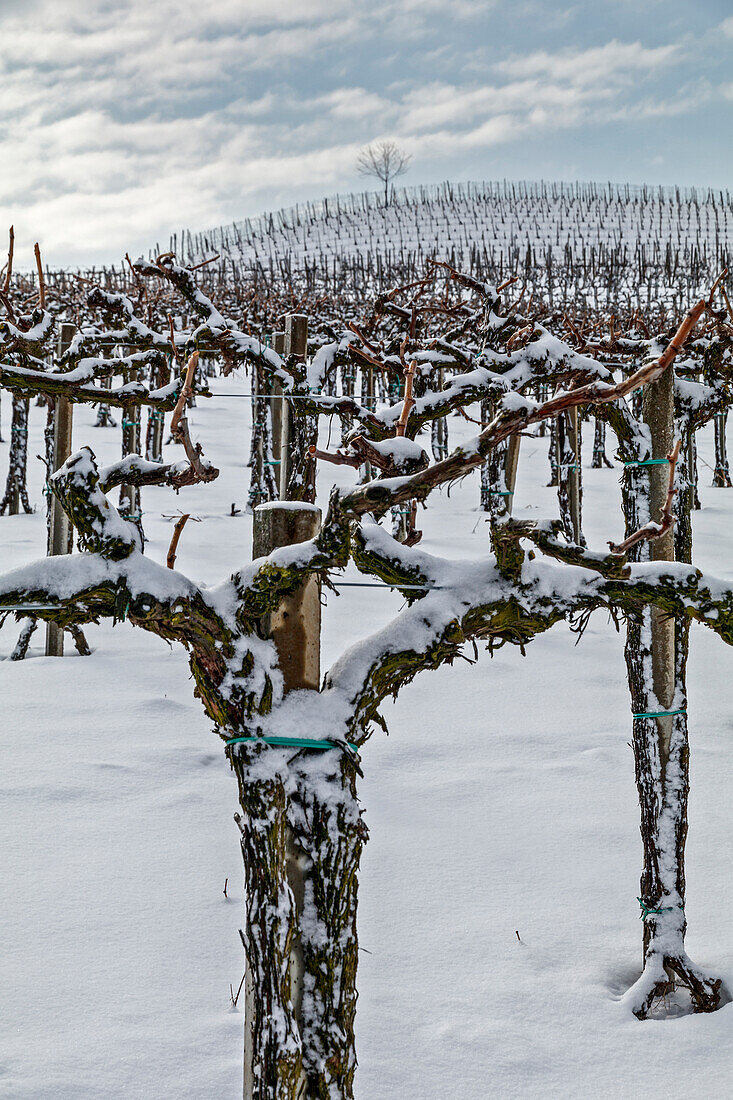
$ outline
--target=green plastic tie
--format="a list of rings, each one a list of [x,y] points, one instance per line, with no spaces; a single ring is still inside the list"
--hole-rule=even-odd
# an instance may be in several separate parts
[[[644,713],[632,714],[632,719],[654,718],[658,718],[678,715],[681,714],[686,714],[686,708],[681,708],[681,709]]]
[[[140,427],[140,422],[122,420],[122,428],[129,427]]]
[[[130,596],[126,593],[124,588],[119,588],[115,600],[115,608],[113,626],[116,621],[125,622],[126,620],[130,605]]]
[[[20,427],[11,427],[11,432],[21,433],[23,434],[27,434],[27,429]]]
[[[492,495],[509,496],[513,496],[515,492],[511,491],[502,491],[491,489],[487,491]]]
[[[338,749],[346,745],[355,755],[360,756],[357,746],[348,742],[338,742],[322,739],[295,738],[274,736],[257,737],[253,736],[241,736],[226,741],[226,746],[242,743],[260,742],[275,747],[290,747],[320,750]]]
[[[632,467],[636,466],[638,467],[660,465],[668,465],[668,459],[664,458],[665,459],[652,459],[640,461],[623,462],[625,467]]]
[[[272,466],[281,464],[281,460],[268,460],[267,459],[266,464]]]
[[[645,922],[650,915],[659,915],[664,912],[669,911],[673,911],[674,906],[662,907],[655,907],[647,906],[640,896],[636,898],[641,908],[640,918]]]

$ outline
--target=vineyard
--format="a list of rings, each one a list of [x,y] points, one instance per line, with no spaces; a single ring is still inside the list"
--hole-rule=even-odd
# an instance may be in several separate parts
[[[289,281],[300,292],[363,294],[413,279],[422,269],[426,259],[441,259],[470,274],[498,283],[518,273],[547,307],[621,311],[657,308],[660,303],[678,314],[686,301],[704,291],[733,254],[733,196],[728,192],[585,184],[505,183],[448,183],[441,186],[397,189],[388,208],[374,193],[340,196],[279,211],[200,234],[180,233],[169,245],[190,264],[220,254],[226,279],[275,285]]]
[[[169,249],[99,271],[47,271],[13,271],[13,234],[0,284],[0,359],[3,569],[0,581],[3,752],[9,762],[0,811],[13,834],[4,907],[9,980],[25,976],[5,1043],[10,1096],[238,1096],[251,1100],[353,1100],[638,1095],[640,1059],[654,1081],[671,1073],[685,1095],[702,1076],[725,1091],[726,1067],[710,1073],[710,1047],[724,1046],[733,978],[727,897],[730,891],[729,734],[733,600],[728,531],[733,501],[726,437],[733,382],[733,313],[725,268],[733,240],[733,199],[721,194],[574,185],[462,185],[400,190],[387,208],[371,195],[332,199],[172,242]]]

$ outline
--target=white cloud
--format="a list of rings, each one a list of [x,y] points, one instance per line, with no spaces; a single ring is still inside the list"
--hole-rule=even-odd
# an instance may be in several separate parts
[[[479,67],[483,42],[469,33],[474,20],[485,19],[492,5],[481,0],[457,0],[447,8],[443,0],[378,0],[370,7],[357,0],[219,0],[209,8],[182,0],[38,0],[9,11],[0,0],[0,229],[14,221],[19,244],[40,238],[49,263],[110,258],[161,240],[174,228],[208,226],[284,201],[357,183],[353,167],[358,148],[379,137],[395,137],[414,154],[414,165],[443,162],[448,176],[455,157],[468,164],[478,151],[600,120],[671,114],[685,109],[685,98],[654,92],[653,79],[685,56],[681,47],[614,41],[588,49],[531,50]],[[460,52],[450,36],[433,33],[463,20],[467,47]],[[701,86],[691,99],[697,103],[707,94]],[[29,262],[30,250],[20,247],[20,260]]]
[[[339,88],[313,101],[309,105],[316,109],[320,107],[329,110],[334,117],[340,119],[357,120],[376,115],[387,115],[392,113],[393,105],[390,100],[380,95],[369,92],[362,87],[355,88]]]
[[[545,51],[539,51],[506,60],[496,66],[498,71],[514,77],[529,77],[540,76],[558,80],[564,80],[575,85],[596,84],[601,80],[616,79],[621,74],[650,71],[670,63],[679,51],[679,47],[675,44],[649,48],[645,47],[639,42],[625,43],[614,40],[602,46],[580,50],[574,49],[565,49],[552,54]]]

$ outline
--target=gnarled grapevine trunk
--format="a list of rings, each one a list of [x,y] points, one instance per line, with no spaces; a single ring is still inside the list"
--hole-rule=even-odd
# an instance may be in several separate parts
[[[448,417],[440,417],[432,421],[431,430],[431,443],[432,453],[435,461],[440,461],[447,457],[449,444],[448,441]],[[438,372],[437,385],[439,390],[442,390],[444,385],[444,369],[440,368]],[[370,407],[374,407],[373,403]]]
[[[658,608],[648,608],[628,626],[625,652],[631,697],[636,778],[640,804],[643,863],[639,897],[644,923],[642,976],[627,994],[634,1014],[645,1019],[657,1003],[679,987],[687,988],[693,1011],[714,1011],[721,1002],[721,980],[706,975],[690,961],[685,950],[685,845],[688,825],[689,747],[687,720],[686,669],[690,624],[675,620]],[[627,533],[660,514],[667,492],[668,466],[661,464],[628,466],[624,476],[624,505]],[[650,430],[653,460],[663,459],[673,446],[673,374],[670,368],[644,395],[644,416]],[[651,543],[637,544],[629,555],[636,560],[675,560],[675,536],[671,530]],[[680,557],[691,560],[689,513],[678,526],[677,544]],[[686,471],[683,475],[679,507],[689,506],[692,491]]]
[[[289,419],[289,440],[290,462],[286,490],[286,500],[314,503],[316,494],[315,483],[316,468],[314,459],[310,453],[310,448],[317,445],[318,437],[318,416],[300,413],[293,407],[297,402],[288,399],[282,403],[287,407]]]
[[[587,545],[582,530],[582,486],[581,463],[581,433],[580,420],[575,409],[558,415],[555,425],[557,453],[556,462],[559,510],[562,521],[565,535],[568,540],[582,546]]]
[[[9,454],[9,466],[4,497],[0,503],[0,515],[7,513],[11,515],[20,514],[21,506],[26,513],[33,512],[28,498],[26,481],[27,471],[27,455],[29,400],[14,396],[12,404],[12,417]]]
[[[244,1100],[351,1100],[356,1063],[354,1035],[358,946],[356,935],[357,871],[366,834],[356,796],[358,762],[352,749],[343,743],[322,747],[282,747],[240,741],[227,747],[238,781],[243,817],[239,820],[245,871],[247,905]],[[290,596],[277,613],[264,618],[260,627],[275,643],[284,691],[316,695],[320,679],[320,597],[317,581],[313,577]],[[299,509],[270,505],[255,511],[253,553],[256,558],[278,547],[298,543],[319,530],[320,512],[306,505]]]
[[[124,411],[122,422],[122,458],[140,453],[141,431],[141,405],[133,405]],[[143,539],[141,500],[139,484],[131,483],[123,483],[120,487],[118,510],[124,518],[134,523]]]
[[[146,432],[145,458],[149,461],[160,463],[164,462],[162,453],[165,415],[163,411],[158,409],[148,409]]]
[[[97,407],[97,416],[94,427],[116,427],[117,423],[111,411],[110,405],[106,402],[100,402]],[[100,387],[103,389],[111,389],[112,381],[112,377],[107,377],[100,380]]]
[[[601,418],[595,418],[594,442],[592,460],[592,468],[601,468],[605,467],[612,468],[613,464],[608,458],[606,454],[606,424]]]
[[[715,487],[732,487],[727,452],[726,434],[727,418],[727,411],[716,415],[714,419],[715,453],[715,466],[712,484]]]
[[[252,430],[248,466],[250,470],[250,482],[248,494],[248,504],[251,509],[264,502],[277,499],[278,494],[275,470],[279,469],[279,460],[273,459],[271,420],[271,399],[267,396],[261,366],[256,366],[252,372],[252,388],[255,395],[252,407]]]
[[[549,428],[549,434],[550,440],[548,450],[548,459],[550,470],[550,479],[547,484],[549,488],[558,486],[558,462],[557,419],[555,418],[550,421]]]
[[[513,437],[493,447],[481,467],[480,480],[480,509],[489,513],[492,519],[497,519],[507,515],[511,515],[519,455],[520,436]],[[490,402],[481,402],[481,415],[483,424],[489,423],[495,412]]]
[[[322,752],[275,749],[260,745],[232,754],[244,816],[239,820],[247,896],[246,969],[245,1100],[350,1100],[354,1096],[356,981],[358,949],[356,926],[357,874],[366,833],[356,795],[354,764],[347,750]]]

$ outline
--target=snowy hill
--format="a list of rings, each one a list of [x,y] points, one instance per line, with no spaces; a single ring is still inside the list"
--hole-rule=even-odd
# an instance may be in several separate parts
[[[186,231],[170,245],[192,263],[218,252],[236,268],[333,279],[342,268],[370,272],[378,282],[421,267],[427,257],[449,258],[456,267],[497,277],[519,272],[537,288],[565,303],[593,287],[599,301],[639,296],[639,285],[646,284],[649,297],[683,283],[688,295],[707,285],[710,275],[726,265],[733,248],[733,195],[729,192],[609,184],[517,183],[505,182],[456,183],[399,189],[388,208],[376,193],[351,194],[303,204],[194,235]]]

